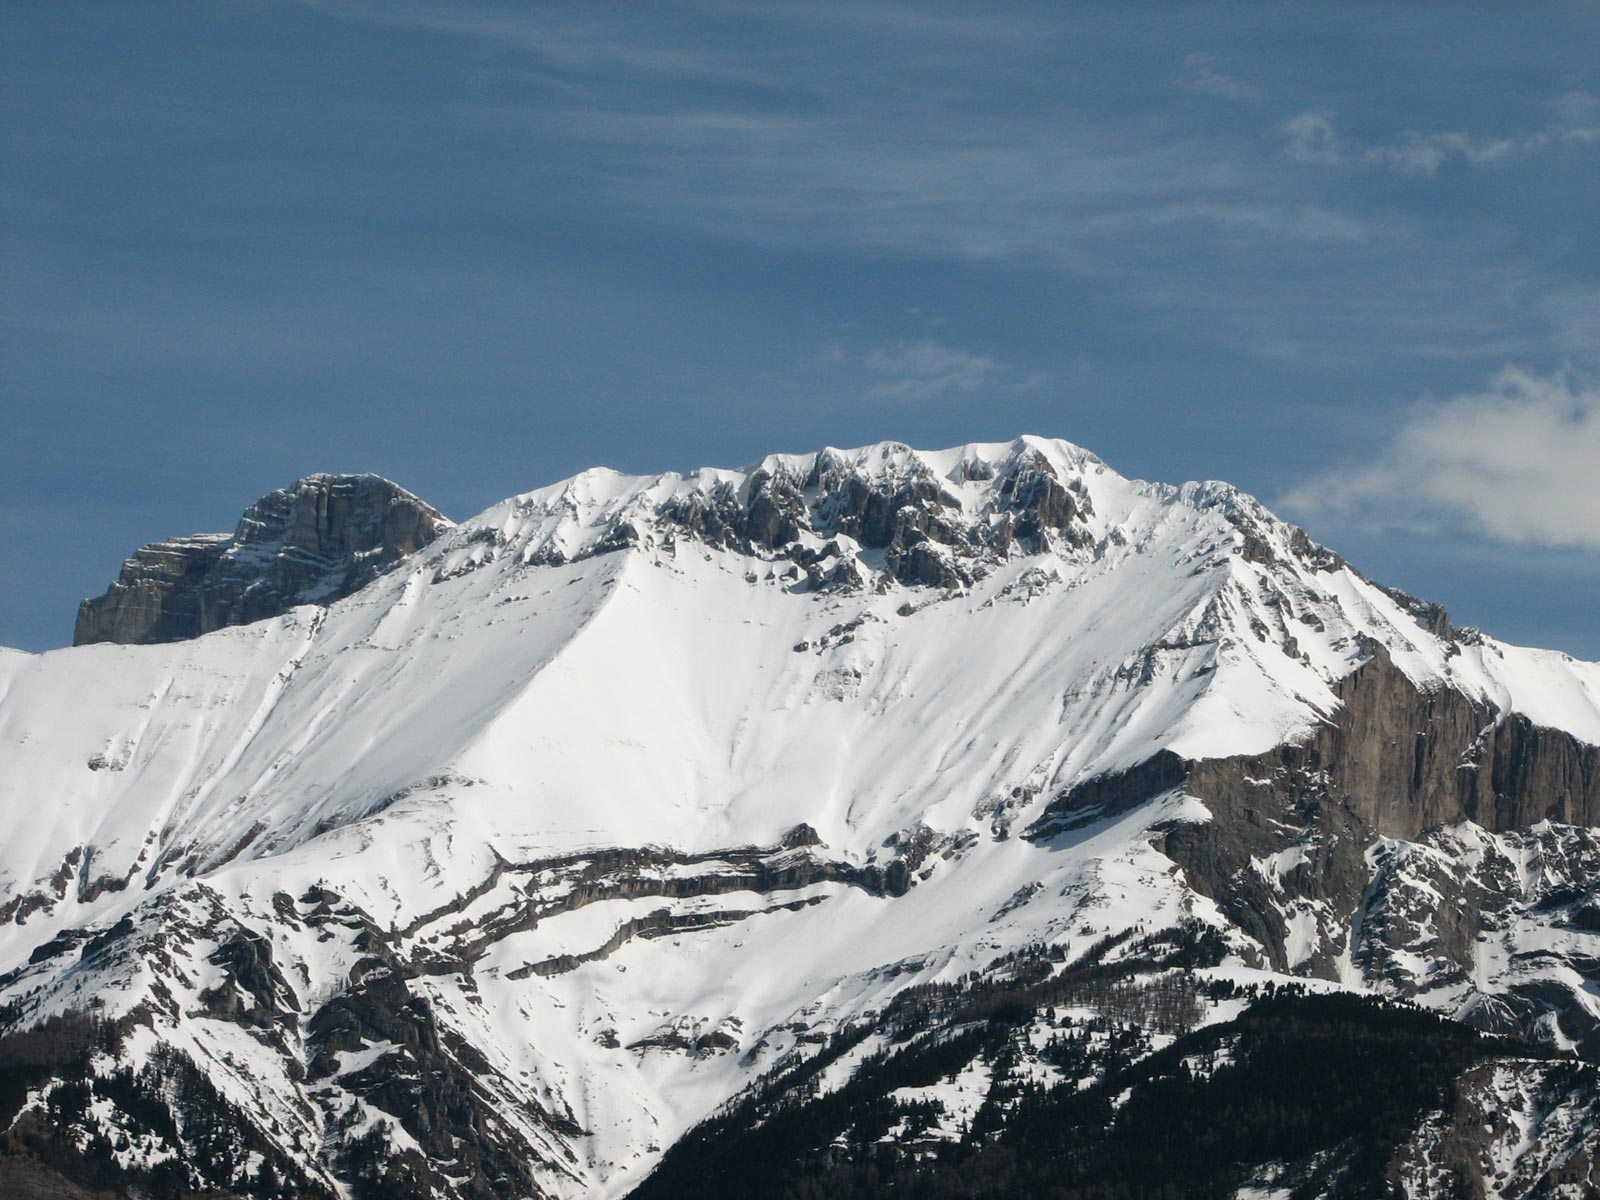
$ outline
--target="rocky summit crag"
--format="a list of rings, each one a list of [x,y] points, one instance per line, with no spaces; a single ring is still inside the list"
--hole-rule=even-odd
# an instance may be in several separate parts
[[[135,551],[105,595],[83,600],[78,613],[73,644],[170,642],[195,637],[229,625],[244,624],[276,616],[299,604],[328,604],[358,590],[452,526],[443,515],[397,485],[378,476],[316,474],[264,496],[245,511],[234,534],[200,534],[152,543]]]
[[[182,539],[140,552],[105,599],[87,602],[78,648],[0,660],[0,1192],[282,1198],[1063,1196],[1593,1196],[1600,1181],[1600,665],[1502,643],[1365,576],[1228,484],[1130,481],[1068,442],[1026,438],[923,453],[898,444],[769,457],[749,468],[639,477],[598,469],[500,503],[458,527],[384,480],[317,476],[255,505],[233,538]]]

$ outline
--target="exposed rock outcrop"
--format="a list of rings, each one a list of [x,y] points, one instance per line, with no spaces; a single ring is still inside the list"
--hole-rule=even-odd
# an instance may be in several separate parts
[[[642,492],[597,506],[586,498],[591,484],[580,475],[558,494],[533,494],[520,500],[515,514],[525,529],[539,528],[538,542],[517,548],[523,562],[549,566],[654,543],[674,546],[686,538],[767,561],[788,560],[794,566],[782,574],[810,591],[847,592],[893,584],[946,589],[967,586],[1009,556],[1050,551],[1070,555],[1090,552],[1095,540],[1090,525],[1096,511],[1081,473],[1099,460],[1057,461],[1024,438],[1008,446],[998,463],[980,459],[934,464],[898,442],[854,452],[826,450],[807,456],[775,456],[746,472],[656,476]],[[441,554],[436,581],[453,578],[497,559],[516,536],[504,528],[481,530],[482,544]]]
[[[451,527],[447,518],[406,490],[380,476],[315,474],[264,496],[245,511],[234,534],[201,534],[152,543],[137,550],[105,594],[81,602],[74,637],[75,645],[99,642],[138,644],[185,640],[219,628],[266,619],[305,603],[326,604],[353,593]]]
[[[1582,826],[1600,825],[1600,747],[1588,745],[1568,733],[1537,726],[1520,714],[1504,714],[1452,688],[1419,689],[1380,648],[1371,659],[1333,686],[1341,707],[1305,739],[1257,755],[1187,761],[1164,751],[1133,770],[1088,781],[1057,798],[1030,832],[1033,837],[1123,810],[1176,786],[1248,824],[1260,824],[1258,814],[1306,803],[1311,788],[1319,799],[1337,802],[1378,835],[1414,840],[1425,830],[1467,819],[1494,831],[1524,828],[1545,819]]]
[[[1442,990],[1458,997],[1463,1014],[1486,1028],[1533,1035],[1545,1014],[1561,1014],[1559,1032],[1571,1042],[1600,1047],[1600,1035],[1567,993],[1570,976],[1519,979],[1486,1005],[1476,991],[1479,942],[1491,942],[1519,916],[1554,926],[1583,918],[1565,912],[1592,894],[1600,847],[1590,829],[1600,823],[1600,749],[1516,714],[1503,714],[1450,687],[1421,690],[1382,651],[1334,686],[1342,707],[1304,739],[1263,754],[1191,761],[1164,750],[1133,769],[1093,779],[1058,796],[1027,834],[1038,840],[1117,814],[1177,788],[1205,803],[1210,821],[1173,823],[1159,844],[1197,890],[1216,901],[1236,925],[1261,945],[1274,968],[1337,978],[1351,967],[1400,995]],[[1585,978],[1600,971],[1572,959],[1565,968]],[[1431,963],[1420,975],[1407,964]],[[1518,870],[1511,859],[1539,865]]]

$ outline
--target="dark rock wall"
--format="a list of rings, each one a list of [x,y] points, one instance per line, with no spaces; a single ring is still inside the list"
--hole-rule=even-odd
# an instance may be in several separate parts
[[[1374,834],[1414,840],[1427,829],[1468,819],[1494,832],[1524,828],[1546,819],[1579,826],[1600,826],[1600,747],[1588,745],[1566,732],[1538,726],[1519,714],[1504,715],[1452,688],[1421,690],[1382,652],[1333,686],[1342,706],[1304,741],[1280,746],[1264,754],[1184,762],[1167,751],[1129,771],[1090,780],[1056,798],[1030,833],[1036,837],[1126,809],[1176,785],[1249,826],[1285,809],[1334,800]]]
[[[329,603],[350,594],[436,538],[450,524],[443,515],[394,483],[374,475],[313,475],[265,496],[245,511],[234,535],[202,535],[149,544],[134,553],[105,595],[84,600],[77,616],[74,645],[101,642],[139,644],[185,640],[219,628],[266,619],[303,603]]]
[[[1160,849],[1183,868],[1190,885],[1216,901],[1233,921],[1265,947],[1274,966],[1289,966],[1282,911],[1298,901],[1322,902],[1342,920],[1356,922],[1376,883],[1366,853],[1379,836],[1418,841],[1430,830],[1468,820],[1497,833],[1525,829],[1544,820],[1586,828],[1600,825],[1600,749],[1514,714],[1505,716],[1453,689],[1419,690],[1382,650],[1334,687],[1342,707],[1305,740],[1260,754],[1189,762],[1164,751],[1131,770],[1087,781],[1059,796],[1027,834],[1037,840],[1131,808],[1178,786],[1204,803],[1213,815],[1209,822],[1176,824],[1163,833]],[[1462,891],[1448,896],[1434,920],[1441,954],[1466,968],[1487,899]],[[1302,851],[1298,863],[1274,880],[1255,865],[1295,845]],[[1301,969],[1333,977],[1335,943],[1330,940]],[[1385,938],[1376,921],[1368,936]]]
[[[1326,770],[1332,783],[1379,833],[1409,839],[1436,825],[1468,819],[1494,831],[1525,827],[1546,819],[1583,826],[1600,825],[1600,748],[1583,744],[1569,734],[1536,726],[1520,714],[1506,717],[1450,688],[1421,692],[1382,652],[1335,687],[1342,706],[1332,725],[1321,727],[1310,746],[1286,748],[1279,757]]]
[[[226,535],[200,535],[149,544],[137,550],[124,564],[118,579],[103,596],[82,601],[77,614],[74,645],[96,642],[138,643],[177,640],[192,635],[184,630],[198,631],[201,623],[200,602],[204,581],[217,564],[229,540]]]

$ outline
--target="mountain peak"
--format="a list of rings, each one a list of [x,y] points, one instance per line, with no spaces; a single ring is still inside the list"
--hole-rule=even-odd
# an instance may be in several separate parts
[[[1069,443],[1029,437],[1006,443],[976,443],[939,451],[919,451],[893,440],[851,449],[769,455],[744,469],[705,468],[643,477],[596,469],[506,501],[464,525],[456,537],[441,547],[438,578],[450,577],[508,557],[522,563],[572,562],[629,546],[672,544],[684,536],[760,559],[787,559],[812,591],[898,584],[965,587],[990,564],[1018,553],[1079,553],[1092,545],[1094,505],[1084,477],[1089,468],[1116,480],[1095,457]]]
[[[184,640],[218,628],[261,620],[303,603],[326,603],[354,592],[452,526],[446,517],[405,489],[378,475],[315,473],[263,496],[245,510],[233,534],[199,534],[153,542],[135,551],[105,595],[84,600],[78,614],[73,644],[101,642],[144,643]]]

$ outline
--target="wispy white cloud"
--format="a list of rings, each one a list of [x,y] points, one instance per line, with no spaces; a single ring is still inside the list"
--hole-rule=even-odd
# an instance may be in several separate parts
[[[961,350],[928,338],[881,347],[867,352],[862,361],[880,379],[869,389],[872,398],[912,402],[928,400],[952,392],[972,392],[993,379],[1001,367],[992,357]]]
[[[1251,102],[1259,99],[1261,94],[1258,88],[1250,83],[1224,73],[1216,68],[1215,61],[1210,55],[1191,54],[1186,57],[1184,68],[1178,78],[1180,86],[1197,93],[1237,102]]]
[[[1198,140],[1140,141],[1048,114],[1016,113],[967,118],[920,113],[906,97],[907,111],[895,114],[848,108],[794,113],[700,109],[582,111],[559,118],[559,127],[597,158],[596,179],[615,199],[654,216],[773,244],[844,243],[917,255],[975,260],[1028,259],[1076,271],[1120,274],[1130,260],[1112,241],[1155,234],[1191,245],[1247,227],[1255,243],[1320,241],[1334,228],[1344,238],[1359,219],[1298,197],[1281,197],[1259,167],[1223,157]]]
[[[1180,87],[1232,103],[1175,105],[1158,89],[1107,107],[1092,93],[1052,85],[1063,44],[1088,43],[1071,18],[1024,13],[952,21],[915,6],[869,3],[823,14],[814,6],[769,2],[737,7],[753,36],[729,43],[612,16],[610,10],[533,6],[474,8],[416,1],[306,0],[340,19],[393,23],[490,45],[480,87],[460,99],[454,115],[465,125],[528,140],[527,161],[560,163],[561,181],[628,222],[762,247],[1052,272],[1102,290],[1108,305],[1127,305],[1250,357],[1318,367],[1401,357],[1474,357],[1486,363],[1518,356],[1579,354],[1566,335],[1577,326],[1531,301],[1527,261],[1486,260],[1480,232],[1426,226],[1429,214],[1367,198],[1285,163],[1262,92],[1227,59],[1174,46],[1164,76]],[[1428,173],[1452,157],[1486,163],[1513,151],[1463,134],[1395,134],[1367,145],[1344,135],[1331,110],[1309,109],[1281,126],[1282,149],[1301,162]],[[1542,138],[1578,143],[1599,120],[1589,94],[1573,91],[1553,103],[1547,128],[1513,140],[1524,154]],[[528,85],[499,86],[510,63]]]
[[[1281,508],[1308,519],[1317,516],[1351,519],[1370,528],[1433,532],[1462,528],[1501,542],[1600,552],[1600,382],[1580,378],[1568,371],[1545,376],[1510,367],[1482,391],[1419,404],[1408,411],[1375,461],[1327,473],[1279,499]]]
[[[1298,162],[1328,165],[1341,165],[1348,159],[1349,151],[1345,142],[1335,130],[1331,115],[1324,111],[1306,111],[1284,122],[1282,129],[1285,139],[1285,151],[1290,158]]]
[[[1324,110],[1305,111],[1284,122],[1281,128],[1286,156],[1297,162],[1331,166],[1370,165],[1385,167],[1414,175],[1431,176],[1453,158],[1472,165],[1487,165],[1564,146],[1600,144],[1600,100],[1585,92],[1571,90],[1551,101],[1552,118],[1538,129],[1511,136],[1488,136],[1458,131],[1419,132],[1410,129],[1393,141],[1364,143],[1340,134],[1330,113]]]
[[[1548,289],[1543,302],[1553,325],[1561,331],[1564,341],[1574,355],[1586,361],[1600,362],[1600,286],[1567,286]]]
[[[768,77],[740,59],[703,49],[658,45],[619,35],[611,24],[553,6],[533,7],[441,4],[427,0],[293,0],[327,18],[350,24],[398,28],[476,41],[519,54],[553,68],[581,71],[609,69],[637,77],[697,80],[720,83],[764,84]],[[608,16],[600,9],[591,16]]]
[[[822,15],[813,6],[775,3],[740,6],[740,12],[802,37],[769,36],[757,50],[735,55],[704,44],[648,41],[601,9],[582,17],[538,7],[472,10],[416,0],[385,4],[300,0],[334,19],[400,26],[489,43],[539,66],[532,78],[561,75],[539,102],[483,100],[462,116],[492,125],[519,126],[565,140],[574,173],[585,172],[613,198],[666,218],[772,243],[830,241],[967,259],[1032,258],[1075,269],[1122,259],[1102,244],[1106,230],[1126,231],[1145,223],[1192,242],[1197,231],[1249,227],[1254,237],[1301,240],[1355,219],[1329,212],[1323,221],[1303,196],[1277,199],[1265,165],[1227,156],[1200,137],[1120,128],[1117,120],[1087,119],[1063,103],[995,105],[993,97],[1036,88],[1043,47],[1060,34],[1059,23],[1010,13],[958,18],[904,5],[866,3]],[[871,32],[855,53],[876,45],[869,69],[809,52],[818,30],[840,22]],[[1233,100],[1254,97],[1255,88],[1216,69],[1209,55],[1190,55],[1178,76],[1184,86]],[[1010,48],[998,62],[991,53],[996,41]],[[641,85],[620,87],[609,71]]]
[[[1014,393],[1038,388],[1047,377],[1035,372],[1019,379],[1010,366],[989,355],[965,350],[928,337],[858,349],[836,340],[823,343],[817,356],[825,368],[855,370],[862,376],[867,395],[873,400],[913,403],[1003,386]]]

